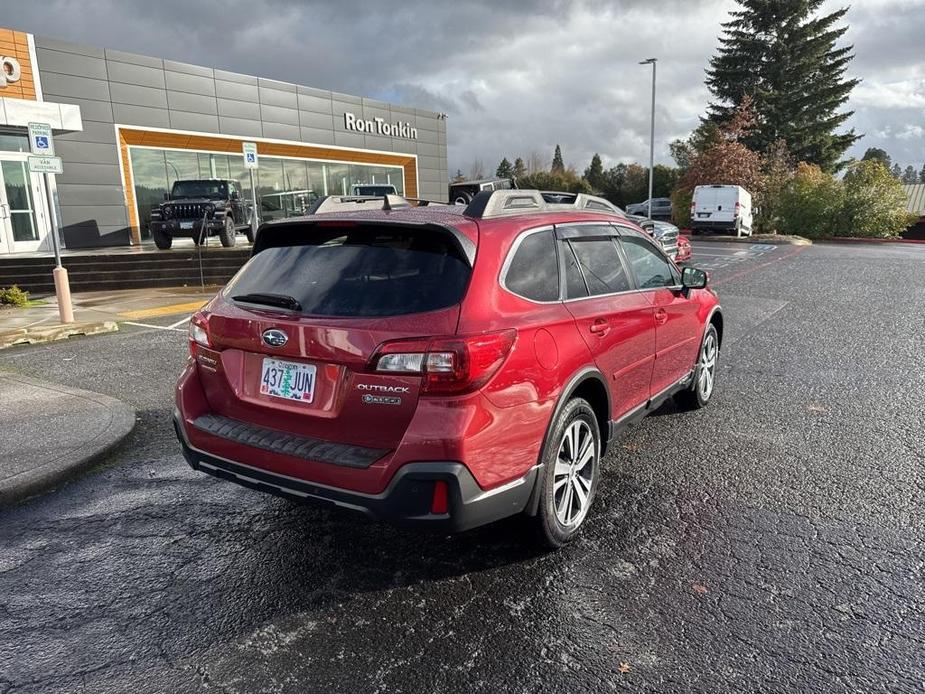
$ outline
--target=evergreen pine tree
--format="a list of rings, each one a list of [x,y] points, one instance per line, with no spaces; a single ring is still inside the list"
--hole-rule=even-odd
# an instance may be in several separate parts
[[[925,184],[925,164],[923,164],[922,170],[921,170],[919,175],[920,181],[921,183]]]
[[[718,51],[711,60],[706,83],[714,97],[708,117],[718,123],[727,120],[745,95],[752,95],[758,119],[757,126],[743,142],[754,151],[763,151],[778,139],[783,139],[796,160],[813,163],[828,171],[839,169],[842,155],[859,137],[853,130],[843,133],[835,132],[853,113],[840,110],[858,80],[844,77],[853,55],[853,46],[835,47],[848,27],[837,25],[848,10],[844,8],[821,16],[815,15],[824,0],[738,0],[739,6],[722,26],[724,31]]]
[[[511,164],[505,156],[499,164],[496,170],[496,176],[499,178],[511,178],[513,174],[513,169]]]
[[[905,171],[902,178],[902,184],[914,184],[918,182],[919,177],[912,165],[908,165]]]
[[[891,168],[892,163],[891,158],[886,151],[880,148],[872,147],[866,150],[861,160],[873,160],[882,162],[888,170]]]
[[[527,175],[526,167],[521,157],[517,157],[515,160],[512,173],[515,180],[522,178]]]
[[[600,155],[595,152],[589,165],[584,172],[584,178],[591,186],[596,191],[602,191],[604,187],[604,171]]]
[[[561,152],[560,146],[557,144],[555,148],[553,160],[552,159],[551,171],[557,173],[562,173],[565,171],[565,167]]]
[[[899,181],[902,177],[903,172],[901,166],[896,162],[891,169],[891,175]]]

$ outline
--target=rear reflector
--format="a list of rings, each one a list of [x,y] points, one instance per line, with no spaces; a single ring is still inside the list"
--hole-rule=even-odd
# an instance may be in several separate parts
[[[431,509],[431,514],[436,515],[443,515],[448,513],[448,486],[447,481],[439,480],[434,483],[433,495]]]

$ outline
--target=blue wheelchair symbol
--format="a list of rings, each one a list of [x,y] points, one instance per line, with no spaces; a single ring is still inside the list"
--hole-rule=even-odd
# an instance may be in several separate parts
[[[246,157],[248,162],[251,163],[255,161],[255,155],[252,153],[247,153]]]
[[[44,136],[36,136],[35,140],[37,149],[49,149],[49,142],[48,137]]]

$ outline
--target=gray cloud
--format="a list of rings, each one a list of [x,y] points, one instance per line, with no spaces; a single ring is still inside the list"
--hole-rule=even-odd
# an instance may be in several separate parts
[[[719,26],[735,3],[730,0],[627,0],[612,2],[570,2],[566,0],[438,2],[422,0],[382,4],[348,0],[325,2],[226,0],[220,4],[170,0],[97,0],[91,4],[71,0],[19,1],[4,9],[2,23],[38,34],[158,56],[389,100],[448,113],[449,168],[465,170],[476,157],[492,167],[502,157],[527,156],[532,150],[550,158],[554,144],[561,143],[566,161],[582,169],[595,151],[608,163],[646,159],[648,148],[650,69],[636,64],[650,55],[658,56],[657,160],[669,162],[667,143],[695,127],[709,97],[703,83],[705,65],[716,47]],[[852,127],[866,134],[853,153],[860,155],[867,146],[881,146],[903,165],[925,163],[922,104],[925,99],[925,57],[920,49],[925,9],[921,0],[856,0],[847,18],[857,55],[851,73],[865,80],[852,97]],[[830,9],[842,3],[826,0]]]

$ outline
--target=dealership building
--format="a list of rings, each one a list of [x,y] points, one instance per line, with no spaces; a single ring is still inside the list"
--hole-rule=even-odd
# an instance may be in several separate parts
[[[349,194],[354,184],[392,184],[405,196],[445,201],[447,194],[446,122],[443,114],[266,78],[45,38],[9,29],[0,29],[0,255],[50,250],[50,215],[44,176],[28,172],[28,122],[45,122],[53,126],[55,154],[63,159],[63,173],[47,177],[52,199],[57,200],[62,243],[69,249],[150,245],[148,218],[151,207],[161,201],[176,179],[235,178],[250,198],[250,176],[243,163],[242,143],[255,142],[260,156],[255,185],[265,219],[300,213],[304,204],[324,194]]]

